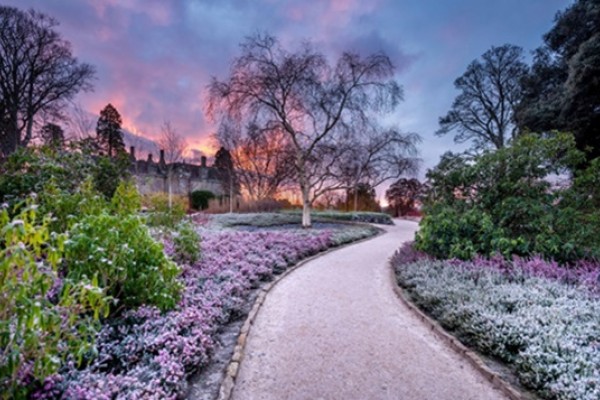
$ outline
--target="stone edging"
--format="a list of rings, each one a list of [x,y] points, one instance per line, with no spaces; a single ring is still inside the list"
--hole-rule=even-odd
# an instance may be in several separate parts
[[[282,273],[272,281],[267,283],[259,289],[259,293],[240,331],[232,357],[225,371],[225,376],[220,386],[218,400],[230,400],[232,395],[240,365],[244,357],[246,344],[250,329],[267,295],[273,288],[278,283],[297,269],[309,262],[335,251],[350,245],[356,244],[373,239],[380,236],[387,231],[379,228],[379,232],[372,236],[330,248],[322,252],[302,260]]]
[[[482,359],[472,350],[463,345],[459,340],[447,332],[439,323],[428,316],[409,300],[403,289],[398,285],[395,273],[395,269],[391,262],[388,263],[394,291],[403,304],[441,339],[454,350],[457,354],[465,359],[496,388],[498,389],[511,400],[525,400],[526,398],[510,384],[503,379],[486,365]]]

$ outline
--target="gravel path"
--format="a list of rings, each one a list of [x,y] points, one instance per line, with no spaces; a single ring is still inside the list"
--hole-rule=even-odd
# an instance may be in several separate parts
[[[417,226],[415,222],[397,221],[396,226],[384,228],[389,232],[374,239],[344,248],[321,257],[303,266],[276,285],[267,297],[251,329],[232,398],[240,400],[325,399],[450,399],[455,400],[478,399],[506,399],[503,395],[498,391],[466,362],[442,342],[400,302],[393,290],[389,270],[388,259],[403,241],[412,239]]]

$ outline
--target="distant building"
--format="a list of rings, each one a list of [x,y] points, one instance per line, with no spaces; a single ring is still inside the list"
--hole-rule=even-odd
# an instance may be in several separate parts
[[[200,165],[189,164],[185,163],[175,163],[172,165],[173,169],[173,173],[171,185],[173,194],[186,195],[195,190],[206,190],[211,192],[218,196],[223,194],[221,182],[218,178],[217,170],[211,166],[207,166],[206,157],[202,156]],[[149,152],[147,160],[137,160],[135,154],[135,147],[130,146],[130,157],[132,161],[131,168],[131,172],[135,179],[137,188],[141,194],[148,194],[168,191],[168,171],[164,156],[164,150],[160,150],[160,154],[158,162],[154,161],[153,154]]]

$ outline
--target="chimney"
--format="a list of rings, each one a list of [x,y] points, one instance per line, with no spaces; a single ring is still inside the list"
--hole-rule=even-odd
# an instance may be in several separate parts
[[[148,153],[148,155],[147,162],[149,163],[153,163],[153,158],[152,153]]]
[[[161,149],[160,152],[160,158],[159,163],[164,165],[165,164],[165,160],[164,149]]]
[[[130,146],[130,158],[135,161],[136,160],[135,153],[135,148],[134,146]]]
[[[205,156],[201,156],[201,167],[206,167],[207,165],[206,166],[207,158]]]

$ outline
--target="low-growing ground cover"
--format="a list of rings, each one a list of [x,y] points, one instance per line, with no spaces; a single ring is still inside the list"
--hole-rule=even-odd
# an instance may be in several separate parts
[[[415,303],[468,345],[472,346],[511,365],[522,383],[548,399],[592,400],[600,398],[600,265],[589,262],[581,263],[569,269],[538,258],[506,260],[501,258],[485,259],[481,258],[470,261],[437,261],[406,246],[395,255],[393,262],[398,282],[407,292]]]
[[[84,367],[78,367],[73,363],[63,366],[59,373],[48,378],[32,395],[37,399],[67,398],[72,399],[105,399],[118,398],[173,399],[185,392],[189,375],[208,363],[219,328],[238,315],[251,290],[302,259],[333,246],[373,235],[378,231],[373,227],[347,225],[340,229],[306,230],[301,229],[251,232],[199,227],[202,253],[199,261],[181,265],[182,271],[179,279],[183,287],[181,298],[174,310],[161,313],[157,308],[143,306],[106,321],[96,339],[95,354]],[[156,230],[154,234],[161,237],[167,254],[176,258],[177,240]]]
[[[274,226],[285,224],[301,224],[302,215],[300,210],[289,210],[278,213],[229,214],[225,214],[215,215],[213,220],[219,224],[228,227],[244,225],[259,226],[263,227]],[[326,223],[334,221],[345,222],[359,222],[391,225],[393,222],[389,214],[374,212],[351,212],[329,211],[312,211],[311,218],[314,223]]]

